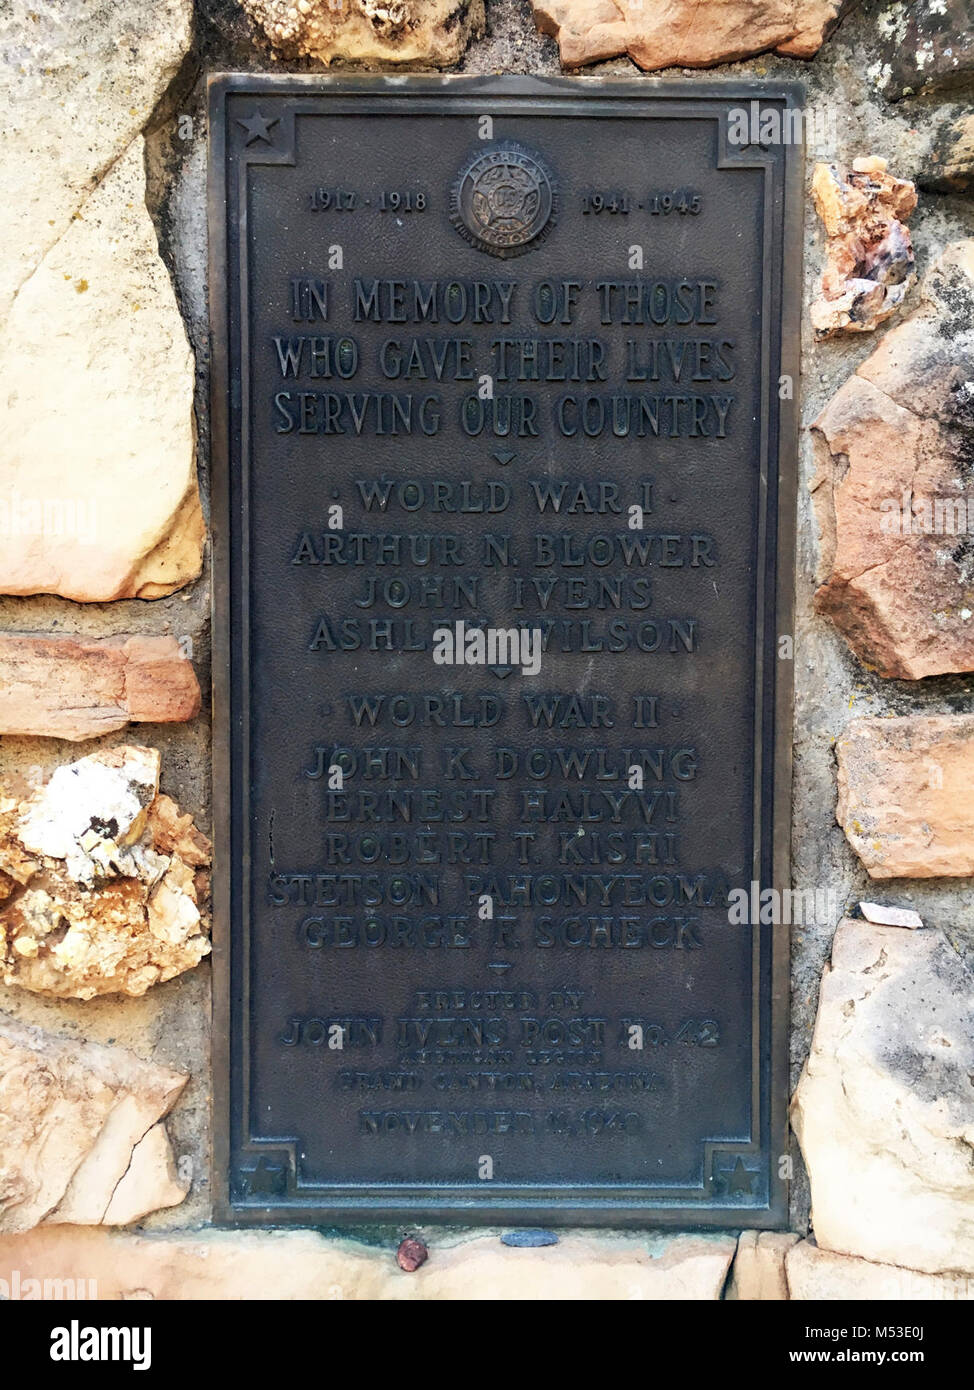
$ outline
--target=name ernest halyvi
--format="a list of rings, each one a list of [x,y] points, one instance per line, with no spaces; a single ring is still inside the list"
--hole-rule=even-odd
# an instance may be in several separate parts
[[[540,629],[468,627],[461,619],[451,627],[436,628],[433,633],[433,662],[439,665],[521,666],[522,675],[533,676],[540,673],[542,634]]]

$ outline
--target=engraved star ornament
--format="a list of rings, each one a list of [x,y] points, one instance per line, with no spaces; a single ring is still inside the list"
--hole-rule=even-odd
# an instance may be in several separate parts
[[[265,1155],[254,1166],[240,1169],[240,1176],[245,1195],[274,1194],[280,1191],[285,1174],[284,1168],[270,1163]]]
[[[272,144],[271,128],[279,123],[279,118],[273,117],[267,119],[257,107],[249,117],[237,117],[237,122],[247,133],[247,137],[244,142],[245,147],[249,147],[254,141],[261,140],[268,144]]]
[[[745,1166],[742,1160],[739,1156],[733,1169],[721,1174],[721,1179],[730,1195],[753,1195],[753,1185],[757,1174]]]

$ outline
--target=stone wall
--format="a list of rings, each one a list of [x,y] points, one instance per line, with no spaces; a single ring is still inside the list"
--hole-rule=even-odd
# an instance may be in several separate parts
[[[2,311],[5,424],[0,451],[0,1295],[21,1298],[13,1279],[96,1278],[100,1296],[889,1298],[970,1297],[974,1265],[974,1119],[970,956],[974,935],[974,524],[939,530],[935,504],[974,496],[974,139],[971,122],[974,14],[964,0],[890,4],[740,0],[661,5],[652,0],[355,1],[337,13],[321,0],[104,0],[13,0],[4,17]],[[206,831],[210,828],[208,454],[204,81],[208,70],[315,71],[346,64],[483,73],[656,74],[692,82],[695,71],[804,80],[812,123],[808,153],[795,683],[794,885],[835,890],[835,916],[793,931],[794,1172],[791,1235],[573,1235],[543,1249],[510,1249],[495,1236],[431,1228],[416,1232],[432,1255],[394,1258],[401,1231],[367,1231],[368,1242],[314,1232],[230,1233],[210,1230]],[[924,925],[913,931],[859,902],[913,909]],[[892,505],[904,495],[916,521],[891,530]]]

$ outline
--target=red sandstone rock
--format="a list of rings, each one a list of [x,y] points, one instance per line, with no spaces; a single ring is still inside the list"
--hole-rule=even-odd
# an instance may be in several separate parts
[[[562,64],[569,68],[626,55],[646,71],[674,66],[709,67],[772,49],[795,58],[812,58],[842,13],[852,6],[845,0],[710,0],[702,6],[698,0],[532,0],[537,29],[557,39]]]
[[[97,638],[26,634],[0,634],[0,733],[56,737],[77,741],[115,731],[130,721],[167,723],[194,719],[200,708],[200,688],[194,669],[173,636],[140,636]]]
[[[974,715],[948,715],[858,719],[851,723],[836,743],[839,797],[835,816],[872,879],[974,875]]]
[[[974,417],[974,239],[951,245],[923,283],[923,305],[889,334],[830,401],[813,425],[819,466],[813,490],[821,534],[823,583],[816,595],[816,607],[832,619],[861,661],[884,676],[905,679],[974,670],[974,490],[970,482],[971,433]]]

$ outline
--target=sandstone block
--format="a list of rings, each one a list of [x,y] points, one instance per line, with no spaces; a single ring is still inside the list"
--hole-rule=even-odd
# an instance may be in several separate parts
[[[811,1050],[792,1103],[792,1120],[810,1176],[813,1232],[819,1249],[928,1273],[974,1274],[974,1087],[974,977],[939,930],[908,931],[845,919],[836,930],[830,966],[824,972]]]
[[[709,67],[773,49],[791,57],[812,58],[839,18],[851,6],[838,0],[813,0],[805,5],[795,0],[712,0],[705,6],[690,0],[531,0],[538,30],[557,38],[562,65],[570,68],[627,54],[644,71],[672,67]]]
[[[60,1225],[0,1239],[0,1281],[35,1279],[69,1278],[95,1280],[98,1299],[157,1298],[163,1299],[334,1300],[624,1300],[718,1300],[737,1242],[725,1235],[598,1236],[565,1231],[556,1245],[535,1250],[504,1247],[495,1234],[430,1244],[429,1259],[413,1272],[398,1268],[395,1245],[387,1249],[325,1237],[313,1231],[201,1231],[153,1236]]]
[[[195,718],[200,706],[200,688],[194,669],[173,636],[140,636],[96,638],[0,633],[0,733],[64,738],[76,742],[123,728],[129,722],[178,722]]]
[[[490,1238],[477,1238],[440,1253],[434,1250],[428,1262],[412,1277],[419,1299],[500,1300],[507,1299],[558,1300],[623,1299],[656,1301],[715,1300],[720,1297],[735,1250],[734,1237],[693,1235],[661,1236],[614,1241],[579,1235],[563,1236],[555,1246],[513,1250]],[[393,1296],[402,1297],[398,1281]]]
[[[786,1270],[791,1299],[805,1301],[867,1301],[881,1303],[896,1301],[968,1300],[974,1298],[974,1278],[955,1274],[931,1275],[822,1250],[812,1241],[801,1241],[786,1253]]]
[[[800,1238],[795,1232],[742,1232],[724,1298],[729,1301],[785,1301],[789,1296],[785,1268],[785,1258],[788,1252]]]
[[[0,93],[0,323],[4,319],[15,296],[69,226],[91,191],[143,128],[165,90],[175,76],[192,40],[192,0],[120,0],[94,5],[87,0],[61,0],[40,5],[31,0],[7,0],[0,16],[0,44],[4,52]]]
[[[838,785],[837,820],[872,878],[964,876],[974,873],[974,715],[945,715],[853,720],[837,741]]]
[[[935,124],[917,178],[919,187],[937,192],[956,193],[968,193],[974,186],[974,114]]]
[[[893,7],[882,18],[880,50],[880,71],[884,93],[892,99],[935,91],[948,91],[969,81],[974,69],[974,6],[970,0],[914,0],[912,4]]]
[[[51,593],[82,601],[161,597],[186,584],[201,572],[204,531],[195,471],[194,374],[192,354],[168,272],[159,257],[154,228],[146,208],[143,140],[135,137],[16,296],[8,316],[0,358],[0,392],[5,406],[0,433],[0,534],[0,592],[19,595]]]
[[[175,1181],[168,1138],[160,1120],[173,1106],[188,1078],[168,1068],[145,1062],[126,1050],[59,1037],[0,1015],[0,1232],[24,1231],[41,1223],[131,1221],[155,1209],[182,1201],[187,1188]]]
[[[860,660],[883,676],[907,680],[974,669],[974,497],[969,485],[970,440],[974,414],[974,239],[950,246],[924,281],[922,306],[888,335],[836,394],[812,426],[819,462],[813,491],[821,534],[823,580],[815,598],[817,610],[830,616]]]

